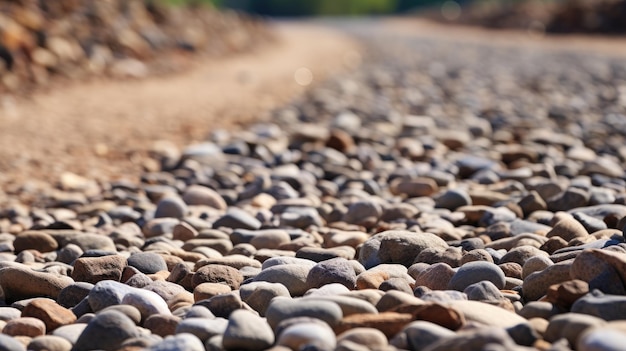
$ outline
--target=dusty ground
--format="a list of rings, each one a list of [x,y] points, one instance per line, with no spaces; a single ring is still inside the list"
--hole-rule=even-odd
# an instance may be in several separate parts
[[[141,80],[119,81],[94,81],[55,88],[51,91],[41,91],[29,98],[0,97],[0,183],[19,183],[26,179],[55,180],[66,170],[97,179],[112,177],[134,178],[141,168],[135,155],[151,148],[155,141],[168,140],[180,146],[200,141],[213,129],[221,127],[229,128],[253,120],[263,118],[272,107],[289,101],[306,89],[293,78],[298,68],[307,67],[313,74],[313,84],[338,71],[348,68],[345,59],[351,57],[360,49],[353,40],[337,32],[309,25],[281,24],[276,26],[279,36],[279,42],[255,52],[239,56],[193,63],[191,68],[183,73]]]

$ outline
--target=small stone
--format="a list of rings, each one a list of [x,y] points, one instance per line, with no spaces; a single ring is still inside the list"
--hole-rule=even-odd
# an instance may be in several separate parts
[[[307,290],[307,278],[311,267],[307,265],[295,264],[283,264],[281,265],[273,266],[263,269],[254,279],[254,281],[263,281],[273,283],[279,283],[287,288],[291,296],[302,296]]]
[[[587,231],[583,225],[572,217],[566,217],[555,224],[553,228],[546,236],[549,238],[556,236],[561,238],[568,242],[573,239],[578,238],[583,238],[588,236]]]
[[[31,317],[36,318],[44,322],[47,332],[50,332],[61,326],[71,324],[76,321],[76,316],[68,309],[63,307],[55,302],[48,299],[34,299],[27,305],[25,307],[22,312],[22,317]]]
[[[26,351],[27,349],[24,345],[24,344],[19,341],[15,338],[8,336],[9,335],[0,334],[0,350],[5,351]],[[32,349],[33,351],[37,351],[36,349]],[[31,350],[30,348],[27,350]]]
[[[137,268],[141,272],[145,274],[152,274],[156,273],[160,271],[167,271],[168,268],[162,256],[158,254],[150,252],[139,252],[131,255],[127,260],[129,266]]]
[[[307,290],[313,288],[318,288],[324,285],[334,283],[339,283],[352,290],[356,287],[356,274],[352,266],[349,261],[343,258],[336,258],[323,261],[311,268],[307,276]]]
[[[52,335],[44,335],[33,338],[29,343],[27,347],[28,350],[37,351],[70,351],[72,348],[72,343],[65,339],[61,337]]]
[[[453,211],[460,207],[464,206],[468,206],[472,205],[472,200],[468,193],[461,189],[450,189],[435,198],[435,206],[439,208],[445,208]]]
[[[177,197],[167,197],[161,200],[160,200],[155,211],[154,218],[174,218],[181,219],[187,215],[188,210],[187,206],[183,200]]]
[[[193,288],[203,283],[223,283],[229,286],[233,290],[237,290],[243,281],[243,277],[237,269],[228,266],[211,264],[202,267],[195,272],[192,279]]]
[[[87,299],[89,305],[94,312],[100,311],[100,310],[113,305],[117,305],[121,304],[124,296],[135,288],[129,286],[115,281],[108,280],[104,280],[97,283],[89,292]]]
[[[384,333],[376,329],[372,328],[355,328],[342,333],[337,336],[338,345],[345,341],[350,341],[360,345],[366,346],[369,349],[385,348],[388,345],[387,338]]]
[[[448,302],[448,306],[462,314],[467,322],[476,322],[484,325],[501,327],[505,328],[526,322],[526,319],[513,312],[508,311],[502,308],[488,304],[476,301],[464,300],[456,300]]]
[[[191,185],[185,189],[185,191],[182,196],[182,200],[188,205],[197,205],[208,206],[220,210],[226,210],[227,206],[226,202],[219,193],[212,189],[204,186],[196,185]]]
[[[402,331],[406,336],[408,344],[412,350],[421,350],[427,348],[428,346],[446,338],[454,337],[455,333],[448,329],[433,323],[426,321],[414,321],[404,327]]]
[[[149,351],[179,351],[183,350],[188,351],[206,351],[203,342],[199,338],[194,335],[186,333],[182,333],[180,334],[174,335],[166,337],[163,341],[158,342],[148,348]]]
[[[16,236],[13,242],[15,253],[21,252],[25,250],[36,250],[43,253],[50,252],[56,250],[59,246],[57,242],[53,237],[46,233],[42,231],[26,231],[21,233]]]
[[[554,264],[550,258],[542,255],[529,258],[524,264],[522,268],[522,279],[526,279],[529,275],[535,272],[541,271]]]
[[[224,227],[236,229],[243,229],[256,230],[261,227],[261,222],[247,212],[238,208],[232,207],[234,208],[229,208],[228,212],[213,223],[213,228],[217,228]]]
[[[74,262],[74,268],[72,272],[72,277],[75,281],[86,282],[94,284],[103,280],[111,280],[118,281],[121,279],[123,270],[126,265],[127,261],[125,257],[121,255],[106,255],[108,256],[96,257],[81,257]]]
[[[123,304],[133,306],[139,310],[141,314],[141,319],[144,320],[150,316],[156,314],[169,314],[170,311],[166,302],[157,293],[144,289],[135,289],[125,294],[121,302]]]
[[[222,335],[225,331],[228,324],[228,320],[221,318],[212,319],[192,317],[189,317],[182,320],[178,325],[175,332],[176,335],[188,333],[193,335],[203,342],[216,335]]]
[[[386,231],[373,236],[364,243],[360,250],[358,261],[367,269],[382,263],[398,263],[408,267],[412,265],[415,259],[422,250],[429,248],[445,250],[448,246],[445,241],[433,234],[429,233],[418,233],[406,231]]]
[[[457,334],[455,336],[449,337],[437,342],[435,342],[428,347],[428,351],[452,351],[483,350],[488,349],[486,345],[501,345],[503,350],[511,350],[516,348],[516,344],[511,338],[505,330],[497,328],[491,328],[480,328]]]
[[[505,276],[503,271],[496,265],[492,263],[481,261],[476,261],[467,263],[459,268],[455,274],[451,279],[449,283],[448,288],[453,290],[462,291],[466,289],[469,285],[486,280],[491,282],[499,289],[503,289],[505,285]]]
[[[456,273],[448,264],[444,263],[437,263],[432,265],[425,269],[421,272],[415,277],[415,286],[425,286],[433,290],[445,290],[448,286],[452,278]]]
[[[626,296],[616,295],[604,295],[599,292],[593,292],[583,297],[579,298],[571,307],[571,312],[585,314],[595,316],[607,321],[622,320],[625,312],[626,312]]]
[[[179,317],[169,314],[154,314],[145,319],[143,327],[149,330],[154,334],[163,337],[169,336],[174,334],[178,325],[182,319]]]
[[[546,300],[566,309],[569,309],[576,300],[586,295],[589,291],[589,286],[586,282],[579,280],[570,280],[559,284],[551,286],[548,291]]]
[[[381,207],[378,203],[369,201],[357,201],[349,206],[346,214],[344,215],[342,220],[347,223],[353,224],[360,225],[367,228],[370,228],[374,226],[382,215],[383,211]]]
[[[242,310],[237,310],[230,315],[227,327],[223,336],[223,347],[227,350],[263,350],[269,348],[274,342],[274,334],[271,328],[266,321],[250,311]]]
[[[547,329],[544,335],[544,339],[550,342],[554,342],[562,338],[566,338],[571,345],[576,345],[581,334],[588,328],[599,327],[603,326],[606,322],[600,318],[588,315],[576,313],[565,313],[555,316],[550,319]]]
[[[570,264],[559,263],[548,267],[541,271],[534,272],[525,278],[522,287],[523,296],[526,300],[531,301],[537,300],[546,294],[550,286],[556,284],[561,283],[570,279]]]
[[[466,294],[469,300],[480,301],[498,301],[503,299],[504,297],[500,290],[490,281],[482,281],[468,286],[463,292]]]
[[[404,195],[410,198],[414,197],[429,196],[437,192],[439,188],[436,182],[429,178],[417,178],[409,180],[400,179],[394,180],[390,185],[391,192],[395,195]]]
[[[213,283],[207,282],[209,283],[202,283],[196,286],[193,290],[194,297],[194,301],[199,301],[207,299],[217,295],[224,294],[228,293],[232,291],[231,287],[226,284],[220,283]]]
[[[355,314],[345,317],[334,325],[333,328],[337,334],[339,334],[357,328],[371,328],[379,330],[389,338],[395,335],[399,332],[409,323],[413,320],[412,315],[407,313],[384,312],[377,314]]]
[[[626,333],[623,322],[612,322],[600,327],[587,329],[578,339],[576,349],[580,351],[617,351],[622,350],[626,341]]]
[[[283,285],[279,283],[273,283],[262,281],[256,281],[241,286],[239,291],[242,299],[245,302],[262,316],[265,316],[265,313],[272,299],[277,296],[290,297],[289,290]]]
[[[2,333],[11,336],[22,336],[35,337],[47,334],[46,333],[46,327],[43,321],[36,318],[30,317],[21,317],[8,321],[2,330]]]
[[[73,279],[67,277],[54,274],[34,271],[29,268],[15,267],[7,267],[0,270],[0,285],[3,291],[5,301],[10,302],[33,297],[50,297],[56,299],[62,289],[74,283]]]
[[[297,317],[313,317],[324,321],[332,326],[338,323],[343,316],[342,310],[337,304],[330,301],[319,301],[304,299],[294,299],[279,297],[272,299],[266,313],[267,322],[274,330],[282,320]]]
[[[336,339],[335,334],[331,328],[328,325],[315,323],[300,323],[288,327],[279,334],[276,344],[281,346],[285,346],[293,350],[299,350],[305,348],[306,346],[313,347],[322,350],[333,350],[336,345]]]

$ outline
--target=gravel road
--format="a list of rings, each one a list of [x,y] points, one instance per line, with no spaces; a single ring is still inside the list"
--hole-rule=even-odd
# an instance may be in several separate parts
[[[620,50],[608,50],[618,39],[542,38],[535,33],[493,32],[385,19],[328,23],[336,30],[353,36],[361,45],[335,47],[335,61],[354,68],[349,71],[334,71],[292,100],[268,111],[267,117],[239,128],[215,120],[204,140],[180,144],[180,134],[171,131],[174,142],[159,142],[141,160],[144,169],[137,179],[105,180],[66,172],[55,182],[7,186],[0,195],[0,284],[5,307],[0,307],[0,349],[29,350],[411,350],[445,351],[514,350],[622,350],[626,340],[626,246],[623,232],[626,225],[626,64]],[[288,69],[296,83],[309,81],[309,71]],[[304,43],[312,56],[314,43]],[[230,100],[231,107],[244,101]]]

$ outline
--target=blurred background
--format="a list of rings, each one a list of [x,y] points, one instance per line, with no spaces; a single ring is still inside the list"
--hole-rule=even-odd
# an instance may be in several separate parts
[[[626,33],[626,1],[620,0],[452,0],[445,1],[439,0],[303,0],[296,1],[286,0],[166,0],[171,4],[177,5],[186,4],[210,4],[219,8],[227,8],[259,15],[281,17],[324,16],[402,15],[411,15],[464,24],[480,25],[493,28],[543,29],[548,32],[561,33],[575,32],[598,33]]]

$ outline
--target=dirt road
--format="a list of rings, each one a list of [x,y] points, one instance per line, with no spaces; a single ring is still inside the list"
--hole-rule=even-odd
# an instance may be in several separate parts
[[[314,84],[327,76],[347,68],[345,57],[353,56],[358,49],[357,43],[345,35],[315,26],[291,24],[276,24],[279,41],[274,44],[244,55],[192,63],[192,68],[183,73],[140,80],[118,81],[91,81],[39,92],[29,98],[0,97],[0,183],[19,182],[28,179],[55,181],[65,170],[97,179],[113,177],[134,178],[140,168],[133,154],[150,149],[156,140],[168,140],[181,147],[202,140],[210,131],[222,127],[227,128],[253,120],[264,118],[271,108],[289,101],[306,89],[308,83]],[[294,77],[298,68],[303,75],[298,82]]]

